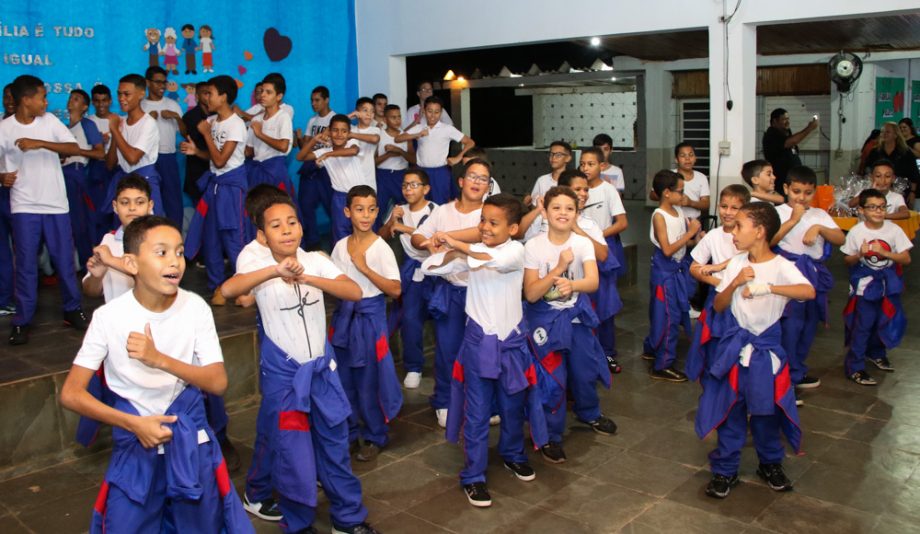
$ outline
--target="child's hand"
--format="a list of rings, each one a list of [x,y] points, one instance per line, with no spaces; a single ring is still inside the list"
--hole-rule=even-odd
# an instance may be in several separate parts
[[[328,131],[325,130],[316,135],[316,138],[319,143],[325,144],[329,144],[330,140],[330,135]]]
[[[400,220],[403,218],[404,214],[404,210],[402,206],[395,206],[392,211],[391,213],[391,217],[395,220]]]
[[[150,416],[138,416],[130,429],[136,436],[144,448],[148,449],[170,441],[172,436],[171,429],[162,425],[176,422],[178,416],[172,415],[152,415]]]
[[[358,271],[362,273],[368,269],[366,258],[366,251],[358,251],[351,255],[351,259]]]
[[[109,264],[116,258],[112,255],[111,251],[107,245],[97,245],[93,250],[93,256],[99,260],[105,265]]]
[[[721,272],[725,268],[720,264],[708,264],[701,266],[699,271],[701,275],[706,276],[710,275],[716,272]]]
[[[797,222],[801,219],[807,210],[807,207],[803,204],[796,202],[792,207],[792,212],[791,219]]]
[[[106,273],[108,268],[106,266],[100,259],[94,255],[89,258],[86,265],[87,269],[94,278],[102,278]]]
[[[562,297],[567,298],[572,295],[573,291],[572,281],[564,277],[554,277],[554,285],[559,292]]]
[[[235,305],[246,308],[250,307],[254,305],[256,301],[255,296],[250,293],[239,296],[235,301]]]
[[[18,171],[15,171],[7,173],[0,173],[0,181],[4,187],[11,188],[14,184],[16,180]]]
[[[446,160],[448,166],[452,166],[456,165],[462,161],[462,157],[458,155],[459,156],[449,157]]]
[[[734,286],[739,287],[755,279],[755,272],[751,266],[747,266],[740,271],[733,281]]]
[[[110,113],[108,117],[110,127],[110,131],[118,130],[120,126],[121,121],[121,117],[114,113]]]
[[[157,110],[152,110],[147,113],[155,120],[159,118],[159,114]]]
[[[574,261],[574,254],[571,247],[568,247],[560,253],[559,260],[559,265],[563,270],[567,269],[570,264]]]
[[[185,155],[189,155],[189,156],[197,154],[197,148],[193,141],[186,140],[180,143],[180,151]]]
[[[417,134],[418,137],[416,138],[420,138],[428,136],[430,132],[428,127],[427,129],[427,127],[423,129]]]
[[[41,148],[42,142],[38,140],[26,138],[20,138],[15,141],[15,144],[21,151],[25,152],[27,151]]]
[[[351,112],[346,116],[350,119],[356,119],[358,116],[358,111],[356,110]]]
[[[172,120],[177,120],[182,119],[180,115],[174,111],[170,110],[161,110],[160,114],[162,118]]]
[[[802,240],[803,244],[807,246],[811,246],[815,244],[819,235],[821,227],[820,225],[812,225],[804,235]]]
[[[319,156],[315,159],[315,163],[318,165],[320,163],[324,161],[329,158],[329,154],[328,152]]]
[[[130,358],[138,360],[145,365],[152,368],[157,368],[161,361],[163,355],[158,351],[154,343],[149,322],[145,326],[144,333],[135,332],[131,332],[128,337],[126,348]]]
[[[541,217],[545,220],[547,220],[547,218],[543,196],[536,197],[535,207],[538,211]]]
[[[287,279],[292,279],[296,278],[304,272],[304,267],[295,259],[290,257],[282,260],[276,267],[276,271],[280,277]]]
[[[688,233],[690,236],[694,236],[701,231],[701,222],[697,219],[691,219],[688,223]]]
[[[263,125],[262,121],[255,121],[255,120],[250,123],[250,125],[253,131],[257,136],[261,134]]]
[[[399,154],[401,153],[401,149],[395,145],[391,144],[386,144],[384,148],[386,152],[389,152],[395,154]]]
[[[698,240],[702,240],[705,237],[706,233],[705,231],[700,231],[697,237]]]
[[[211,127],[210,123],[206,120],[202,120],[197,124],[197,129],[202,135],[206,137],[210,135]]]

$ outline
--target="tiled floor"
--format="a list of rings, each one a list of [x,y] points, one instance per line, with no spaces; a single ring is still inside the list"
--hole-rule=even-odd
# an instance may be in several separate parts
[[[428,372],[421,389],[406,393],[404,410],[392,426],[392,443],[373,464],[353,463],[360,476],[372,524],[385,533],[490,532],[508,531],[565,533],[588,532],[786,532],[791,533],[920,532],[920,333],[911,329],[891,358],[898,371],[892,374],[872,373],[881,383],[873,389],[846,382],[842,372],[842,330],[839,315],[845,296],[842,261],[837,255],[831,265],[839,280],[831,298],[832,325],[820,331],[809,361],[824,385],[802,395],[807,405],[800,410],[804,433],[804,455],[786,458],[786,470],[795,483],[795,492],[780,494],[769,490],[754,474],[757,461],[752,449],[744,449],[741,483],[725,501],[709,499],[702,492],[709,478],[706,453],[714,446],[712,438],[700,442],[692,431],[699,386],[695,384],[667,384],[650,381],[638,356],[646,329],[648,250],[640,240],[640,286],[622,292],[626,307],[618,320],[618,341],[624,372],[614,378],[612,391],[602,393],[603,410],[619,424],[618,435],[604,438],[575,423],[564,439],[568,462],[551,466],[531,452],[537,480],[527,483],[516,480],[493,453],[488,479],[494,502],[492,509],[474,509],[465,501],[456,476],[463,463],[459,447],[446,443],[425,398],[433,386]],[[87,527],[91,508],[108,456],[100,454],[0,483],[0,532],[84,532]],[[244,458],[244,468],[234,479],[241,489],[254,432],[255,406],[243,406],[231,416],[230,432]],[[908,317],[920,322],[920,293],[908,294],[904,300]],[[328,532],[328,505],[321,496],[318,531]],[[258,532],[277,532],[277,526],[256,520]],[[908,271],[908,284],[912,290],[920,279],[915,268]],[[648,229],[637,220],[632,231],[639,236]],[[648,213],[636,208],[636,217],[646,218]]]

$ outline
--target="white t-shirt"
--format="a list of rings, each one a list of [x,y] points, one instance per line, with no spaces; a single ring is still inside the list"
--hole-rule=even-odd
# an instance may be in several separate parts
[[[401,223],[405,225],[414,228],[418,228],[421,223],[428,219],[433,211],[438,206],[433,202],[428,202],[419,210],[414,212],[410,210],[409,204],[404,204],[400,205],[404,212]],[[421,250],[414,248],[411,244],[411,234],[401,233],[399,236],[400,242],[407,256],[420,262],[430,255],[425,249]],[[418,269],[413,276],[413,281],[421,281],[423,276]],[[388,217],[387,222],[392,218],[392,214]]]
[[[417,139],[417,147],[416,158],[419,166],[425,168],[441,167],[447,165],[446,159],[449,153],[450,141],[461,141],[465,135],[453,126],[440,121],[433,127],[428,128],[427,123],[417,125],[406,131],[410,134],[415,134],[427,129],[429,134]]]
[[[251,123],[260,122],[262,125],[262,133],[267,136],[274,139],[292,139],[293,135],[293,125],[292,120],[283,110],[275,113],[272,117],[265,119],[261,115],[253,119]],[[253,147],[254,160],[261,162],[279,156],[284,156],[290,153],[293,143],[288,143],[288,147],[286,151],[282,152],[273,148],[256,136],[250,125],[247,134],[246,146]]]
[[[107,387],[130,402],[142,416],[161,415],[186,387],[185,383],[175,376],[164,371],[151,368],[128,356],[126,345],[130,332],[144,333],[146,324],[150,324],[153,340],[159,351],[186,364],[202,366],[223,362],[222,352],[210,308],[202,298],[195,294],[180,288],[176,299],[168,310],[158,313],[145,309],[135,298],[132,290],[101,306],[95,312],[73,364],[95,371],[105,361],[104,369]]]
[[[247,130],[245,122],[237,114],[231,114],[226,120],[220,120],[216,114],[206,118],[211,126],[211,138],[218,150],[222,150],[224,144],[231,141],[236,142],[235,150],[222,168],[217,168],[212,160],[210,163],[210,171],[219,176],[243,165],[245,161],[245,146],[247,138]]]
[[[489,254],[492,260],[482,261],[469,257],[458,259],[440,267],[431,267],[442,262],[445,253],[434,254],[423,263],[423,271],[427,274],[442,275],[468,273],[469,285],[466,298],[465,313],[481,327],[486,335],[496,335],[501,340],[507,338],[521,321],[523,316],[522,293],[523,286],[524,246],[519,242],[510,239],[504,243],[495,247],[489,247],[481,243],[472,244],[469,249],[473,252]]]
[[[886,213],[891,214],[896,213],[902,206],[906,207],[906,203],[904,199],[903,195],[897,193],[889,190],[886,196],[886,200],[887,206]]]
[[[98,130],[103,137],[110,132],[110,123],[107,117],[105,118],[98,117],[95,113],[86,117],[92,120],[97,127]],[[111,137],[109,137],[108,141],[105,141],[104,148],[107,153],[111,143]],[[122,121],[125,121],[124,117],[122,117]]]
[[[538,198],[545,196],[546,192],[551,188],[559,184],[557,181],[553,179],[552,173],[548,173],[538,177],[533,187],[531,194],[531,203],[536,207]]]
[[[314,115],[308,122],[305,133],[305,136],[311,138],[317,135],[328,128],[332,118],[336,113],[330,109],[330,112],[324,116]],[[324,148],[329,146],[326,144],[321,144],[316,144],[313,148]]]
[[[802,241],[805,234],[813,225],[819,225],[833,229],[839,228],[832,218],[824,209],[814,208],[808,208],[800,220],[784,237],[779,243],[779,247],[788,252],[799,255],[807,254],[814,259],[820,259],[823,253],[825,239],[819,235],[813,245],[807,247]],[[782,224],[790,219],[792,214],[792,208],[788,203],[775,207]]]
[[[54,214],[68,213],[69,205],[59,155],[55,152],[45,149],[22,151],[14,144],[19,138],[26,138],[61,143],[75,143],[76,139],[71,132],[54,114],[46,113],[37,117],[29,124],[20,124],[14,115],[0,121],[0,155],[3,161],[2,167],[8,172],[18,171],[16,180],[10,191],[11,213]]]
[[[673,206],[677,212],[677,216],[672,216],[660,208],[655,209],[652,216],[652,222],[656,214],[661,214],[664,218],[669,242],[673,243],[687,233],[688,229],[688,225],[686,215],[682,207],[677,206]],[[686,246],[683,246],[674,253],[671,257],[675,261],[680,262],[686,254]],[[650,238],[655,247],[660,249],[661,247],[655,234],[654,222],[650,226]]]
[[[684,195],[693,201],[698,201],[705,196],[710,196],[710,188],[708,178],[701,172],[694,170],[693,173],[694,178],[691,180],[684,180]],[[682,206],[685,216],[691,219],[696,219],[700,217],[701,213],[698,209],[687,206]],[[674,172],[678,172],[675,168]]]
[[[207,37],[201,37],[199,40],[201,51],[203,53],[210,53],[213,51],[212,44],[213,42],[211,38]]]
[[[134,278],[113,268],[108,268],[102,279],[103,295],[106,303],[133,289],[134,285]],[[114,257],[120,257],[124,256],[123,241],[124,227],[120,227],[117,231],[108,233],[103,236],[100,245],[104,245],[108,247]],[[92,276],[88,271],[82,280],[86,280]]]
[[[411,123],[417,120],[419,124],[423,124],[427,121],[421,108],[420,104],[416,104],[407,109],[402,127],[404,130],[408,128]],[[440,120],[440,122],[452,126],[453,123],[451,118],[446,110],[442,109]]]
[[[315,287],[301,283],[287,283],[279,276],[256,286],[253,290],[265,333],[271,340],[289,356],[302,364],[324,355],[326,335],[326,314],[323,292]],[[343,274],[325,254],[318,252],[307,252],[297,249],[297,259],[304,268],[304,274],[327,279],[334,279]],[[238,273],[249,273],[278,264],[268,248],[255,243],[265,251],[252,248],[245,258],[241,252],[238,260]]]
[[[253,119],[257,118],[256,116],[264,112],[264,107],[260,103],[256,103],[245,111],[245,113],[253,117]],[[293,124],[294,116],[295,112],[293,106],[287,103],[282,102],[279,106],[280,111],[282,111],[288,114]]]
[[[338,268],[359,285],[362,291],[362,298],[371,298],[383,293],[373,282],[357,269],[350,257],[347,245],[349,236],[339,240],[334,247],[332,253],[332,260]],[[386,279],[400,281],[400,275],[399,268],[392,250],[382,238],[377,237],[365,253],[365,259],[369,268]]]
[[[77,122],[69,128],[69,129],[74,136],[80,148],[86,150],[92,149],[81,122]],[[89,158],[84,156],[68,156],[62,164],[64,166],[76,163],[83,165],[87,165],[89,161]]]
[[[129,164],[119,149],[115,149],[119,166],[126,174],[146,166],[155,164],[159,153],[159,131],[156,120],[145,113],[135,124],[129,126],[127,118],[123,118],[119,124],[119,130],[122,136],[130,146],[142,151],[144,155],[133,165]]]
[[[244,246],[237,258],[236,267],[236,271],[240,272],[242,267],[250,263],[258,261],[265,258],[272,258],[271,250],[267,247],[261,244],[255,239],[254,239]]]
[[[380,141],[377,146],[377,155],[382,156],[387,152],[386,145],[394,145],[405,151],[408,151],[408,142],[396,143],[395,138],[388,133],[385,128],[379,129]],[[406,159],[401,156],[391,156],[380,164],[377,168],[387,170],[405,170],[409,165]]]
[[[692,260],[699,264],[704,265],[711,263],[714,264],[719,264],[732,258],[739,253],[733,242],[733,237],[731,233],[724,231],[724,227],[721,226],[709,232],[697,243],[691,252]],[[722,278],[722,272],[716,272],[711,275],[717,278]]]
[[[369,181],[358,155],[354,156],[331,157],[320,162],[317,166],[326,168],[330,178],[332,189],[338,192],[346,193],[353,187],[359,185],[368,185],[376,190],[376,180],[375,176]],[[314,155],[318,157],[333,150],[330,146],[314,150]],[[358,141],[352,139],[346,142],[346,147],[357,146]]]
[[[621,192],[625,190],[625,179],[623,171],[621,168],[612,164],[609,167],[601,172],[601,179],[613,185],[618,192]]]
[[[626,214],[626,212],[619,194],[615,188],[607,182],[601,181],[599,185],[595,187],[589,188],[589,195],[585,207],[582,211],[583,215],[593,220],[602,231],[612,225],[615,216]]]
[[[456,207],[456,200],[436,207],[431,214],[417,229],[415,233],[430,239],[437,231],[446,232],[465,229],[478,226],[481,216],[481,207],[465,214],[458,211]],[[453,285],[463,287],[468,285],[468,272],[457,272],[444,277]]]
[[[367,142],[355,139],[354,140],[359,148],[359,153],[357,157],[360,162],[361,167],[365,177],[364,181],[376,188],[375,157],[377,153],[377,144]],[[380,135],[380,130],[375,126],[370,126],[366,128],[362,128],[359,126],[355,126],[352,131],[359,134]]]
[[[839,249],[846,255],[857,255],[863,242],[879,244],[883,249],[887,249],[894,253],[898,253],[912,249],[913,245],[906,235],[901,227],[891,221],[885,220],[880,229],[874,230],[867,227],[864,222],[857,223],[848,233],[844,245]],[[880,270],[891,266],[893,261],[874,255],[863,257],[858,260],[864,265],[875,270]],[[859,281],[856,293],[861,296],[872,277],[865,277]]]
[[[525,245],[524,268],[536,270],[540,278],[544,278],[559,262],[559,256],[566,248],[571,248],[575,259],[568,267],[564,277],[570,280],[579,280],[584,278],[584,263],[591,261],[596,262],[593,245],[589,239],[572,232],[564,244],[556,245],[551,242],[547,233],[543,233],[528,241]],[[555,309],[564,309],[573,307],[578,297],[578,292],[574,292],[568,299],[553,300],[547,303]]]
[[[722,281],[717,288],[718,293],[724,291],[745,267],[751,266],[756,274],[752,284],[789,285],[809,283],[793,263],[778,255],[769,261],[760,263],[751,263],[745,251],[732,258],[723,273]],[[774,294],[760,296],[747,299],[742,297],[743,286],[735,290],[732,296],[731,311],[740,326],[756,335],[760,334],[781,318],[789,298]]]
[[[148,98],[141,101],[141,108],[149,114],[152,111],[157,111],[158,115],[155,120],[159,133],[159,143],[158,152],[164,154],[171,154],[176,153],[176,136],[179,131],[178,123],[181,119],[183,113],[178,103],[172,99],[165,97],[157,101],[153,101]],[[168,110],[177,113],[179,118],[175,120],[162,117],[160,114],[164,110]]]

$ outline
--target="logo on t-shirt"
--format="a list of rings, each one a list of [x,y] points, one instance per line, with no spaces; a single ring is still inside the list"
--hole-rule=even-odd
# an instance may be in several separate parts
[[[891,260],[883,257],[873,250],[864,255],[864,260],[868,266],[877,269],[883,269],[889,267],[892,262]],[[880,239],[875,239],[867,243],[870,247],[876,245],[883,250],[887,252],[891,252],[892,248],[890,244],[884,240]]]
[[[538,346],[542,346],[548,341],[548,337],[547,332],[543,327],[538,327],[540,328],[535,329],[532,335],[534,341]]]

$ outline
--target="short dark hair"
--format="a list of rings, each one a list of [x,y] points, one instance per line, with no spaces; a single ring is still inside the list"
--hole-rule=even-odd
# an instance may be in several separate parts
[[[100,84],[93,86],[90,92],[92,96],[99,95],[109,96],[111,99],[111,92],[109,87],[103,84]]]
[[[156,66],[151,66],[146,69],[145,74],[145,80],[153,80],[153,76],[157,74],[161,74],[165,77],[168,77],[168,72],[160,66],[154,65]]]
[[[194,32],[194,26],[191,24],[185,24],[181,27],[180,32],[182,32],[186,30],[193,30]]]
[[[328,88],[321,85],[316,87],[311,91],[311,95],[319,93],[322,98],[326,99],[330,99],[330,93]]]
[[[491,164],[487,160],[480,158],[472,158],[464,165],[462,174],[461,179],[473,165],[481,165],[486,167],[491,178],[492,170]]]
[[[873,188],[869,188],[864,190],[859,193],[858,198],[858,203],[859,207],[864,208],[866,205],[869,199],[874,198],[882,199],[883,200],[887,200],[885,194],[878,190]]]
[[[478,146],[474,146],[465,153],[464,158],[478,158],[483,160],[488,161],[487,152],[485,148]]]
[[[211,85],[210,81],[206,80],[204,81],[200,81],[195,84],[196,92]]]
[[[121,179],[117,184],[115,192],[115,198],[117,198],[122,191],[129,189],[134,189],[144,192],[149,200],[152,194],[150,186],[147,180],[141,175],[132,172]]]
[[[277,187],[266,183],[262,183],[255,186],[248,190],[244,202],[244,208],[256,227],[261,229],[259,218],[263,216],[263,212],[271,205],[265,205],[269,200],[283,202],[283,197],[287,197],[289,201],[291,196]]]
[[[384,114],[394,110],[400,111],[401,110],[400,106],[399,106],[395,104],[387,104],[384,109]]]
[[[886,166],[893,170],[894,172],[895,168],[892,161],[888,159],[883,158],[874,162],[871,166],[871,172],[874,172],[874,169],[879,166]]]
[[[550,143],[549,147],[557,146],[563,148],[570,156],[572,152],[572,148],[570,144],[562,140],[557,140]]]
[[[800,183],[800,184],[816,186],[817,184],[817,178],[815,172],[810,167],[802,165],[792,167],[788,170],[786,183],[790,185],[793,183]]]
[[[769,161],[762,159],[756,159],[744,163],[741,170],[741,174],[743,181],[753,188],[752,179],[760,174],[764,168],[772,165]]]
[[[695,149],[693,145],[689,142],[685,141],[681,142],[675,146],[674,151],[674,157],[676,158],[682,148],[689,148],[694,151],[694,155],[695,153]]]
[[[238,88],[236,81],[230,75],[219,75],[209,79],[209,84],[213,86],[219,95],[222,94],[226,95],[228,105],[233,104],[237,96]]]
[[[346,199],[346,207],[350,208],[354,198],[365,198],[370,197],[377,199],[376,191],[371,186],[365,185],[358,185],[353,187],[348,191]]]
[[[351,121],[347,115],[343,114],[335,114],[330,120],[329,125],[330,129],[333,123],[342,123],[347,124],[350,130],[351,125]]]
[[[430,185],[430,179],[428,174],[423,168],[415,166],[411,166],[404,171],[404,176],[412,174],[418,176],[420,182],[424,185]]]
[[[483,205],[491,205],[500,208],[505,214],[506,219],[509,225],[514,224],[519,224],[522,218],[523,212],[523,204],[517,197],[507,193],[500,193],[495,195],[491,195],[485,200]]]
[[[579,178],[583,179],[587,181],[587,175],[578,169],[567,169],[563,170],[558,179],[557,184],[561,186],[571,187],[571,183],[574,179]]]
[[[436,96],[430,96],[425,100],[424,107],[425,108],[432,104],[436,104],[438,105],[443,109],[444,105],[443,100]]]
[[[89,94],[85,90],[81,89],[74,89],[70,92],[70,96],[75,94],[78,95],[83,99],[86,106],[88,107],[91,101]]]
[[[146,90],[146,81],[144,77],[140,75],[135,73],[131,73],[121,77],[119,80],[119,84],[124,83],[131,84],[138,88],[142,90]]]
[[[743,205],[749,203],[751,199],[751,195],[749,189],[740,184],[730,184],[722,189],[720,193],[720,200],[725,197],[730,197],[740,199]]]
[[[142,243],[145,239],[148,231],[161,226],[167,226],[174,229],[181,234],[181,230],[176,223],[165,217],[154,215],[146,215],[135,218],[125,229],[123,238],[124,254],[137,254]]]
[[[419,81],[416,85],[416,89],[417,91],[421,90],[422,85],[427,84],[431,85],[433,90],[433,84],[430,80],[424,79]]]
[[[577,209],[578,203],[578,198],[574,191],[569,186],[559,185],[550,188],[545,194],[543,198],[543,203],[544,207],[548,206],[551,200],[558,196],[567,196],[573,200]]]
[[[355,104],[355,108],[356,110],[361,106],[365,104],[370,104],[373,108],[374,102],[371,98],[364,96],[365,97],[360,97],[356,100]]]
[[[602,151],[598,148],[593,146],[591,147],[586,147],[582,149],[581,153],[581,157],[584,157],[584,155],[589,154],[594,155],[598,162],[606,161]]]
[[[377,93],[372,96],[373,103],[380,99],[387,100],[388,100],[388,98],[386,94],[381,93]]]
[[[600,133],[595,136],[592,141],[592,146],[599,147],[604,145],[608,145],[613,147],[613,142],[612,137],[605,133]]]
[[[654,175],[652,183],[652,188],[657,196],[662,197],[665,190],[674,190],[682,178],[679,174],[668,169],[662,169]]]
[[[766,233],[766,242],[770,242],[780,229],[781,223],[780,218],[774,206],[768,202],[750,202],[743,205],[740,211],[746,214],[747,217],[751,219],[755,227],[759,226],[763,227]]]
[[[258,230],[265,230],[265,214],[269,208],[279,205],[288,205],[296,214],[297,208],[291,197],[282,191],[277,190],[277,194],[269,194],[258,199],[252,204],[255,211],[253,219],[254,224]]]
[[[275,72],[266,75],[262,80],[262,84],[271,84],[277,94],[286,94],[286,82],[284,77],[282,74]]]
[[[788,113],[787,109],[781,108],[775,108],[770,114],[770,120],[771,122],[779,118]]]
[[[44,87],[43,81],[38,77],[30,75],[20,75],[13,80],[11,89],[11,93],[17,105],[18,106],[22,98],[34,96],[40,88]]]

